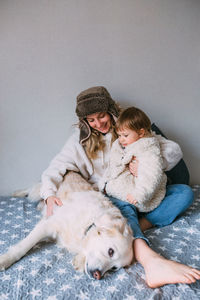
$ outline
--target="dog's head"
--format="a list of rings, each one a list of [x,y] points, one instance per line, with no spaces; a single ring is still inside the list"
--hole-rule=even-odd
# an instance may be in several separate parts
[[[114,271],[131,264],[133,260],[133,249],[132,245],[133,241],[133,234],[131,229],[127,224],[125,219],[119,214],[115,215],[107,213],[100,218],[97,222],[91,225],[85,234],[83,252],[81,256],[76,257],[76,264],[84,265],[84,269],[87,275],[96,279],[100,279],[106,272],[110,270]]]

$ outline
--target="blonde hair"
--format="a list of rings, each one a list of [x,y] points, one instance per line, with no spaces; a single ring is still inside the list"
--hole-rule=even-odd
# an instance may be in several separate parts
[[[96,159],[99,151],[103,151],[106,145],[103,139],[103,134],[97,130],[91,128],[91,134],[89,138],[83,143],[84,148],[89,159]],[[112,135],[111,143],[113,143],[117,138],[117,134],[115,130],[114,121],[112,117],[112,123],[109,131]]]
[[[151,122],[149,118],[143,111],[138,108],[134,107],[130,107],[130,108],[125,109],[120,115],[116,123],[115,129],[116,127],[116,132],[121,130],[122,129],[127,128],[134,131],[138,132],[141,130],[139,129],[144,129],[145,133],[145,136],[147,136],[151,135]]]
[[[87,155],[89,159],[96,159],[99,151],[103,151],[106,145],[104,140],[103,137],[104,135],[100,132],[90,127],[91,131],[91,134],[87,140],[83,142],[83,146]],[[108,112],[106,112],[110,115],[111,119],[111,126],[109,130],[112,136],[111,141],[111,145],[118,137],[118,136],[115,129],[115,121],[112,114]],[[115,106],[117,111],[120,113],[122,110],[122,109],[119,104],[115,102]],[[86,122],[88,121],[85,118]]]

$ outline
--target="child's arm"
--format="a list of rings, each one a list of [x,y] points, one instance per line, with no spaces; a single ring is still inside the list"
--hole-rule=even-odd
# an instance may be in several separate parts
[[[135,205],[138,203],[137,200],[136,201],[132,194],[128,194],[127,197],[127,201],[132,204]]]
[[[138,163],[139,163],[137,158],[133,156],[133,158],[129,164],[129,170],[133,176],[137,177],[138,175]]]
[[[146,150],[142,152],[138,153],[138,176],[133,178],[135,183],[132,187],[132,189],[127,190],[127,194],[131,194],[134,199],[129,198],[128,201],[132,201],[136,200],[136,204],[137,208],[141,211],[149,211],[155,208],[160,202],[164,197],[165,194],[166,176],[163,171],[163,165],[162,158],[159,151],[159,146],[157,142],[156,144],[146,148]]]

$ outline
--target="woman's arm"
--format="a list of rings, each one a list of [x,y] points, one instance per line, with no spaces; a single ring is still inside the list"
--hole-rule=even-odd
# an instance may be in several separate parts
[[[42,183],[40,191],[41,196],[45,201],[48,197],[52,196],[56,196],[56,193],[59,185],[62,181],[65,174],[66,174],[67,170],[72,170],[77,172],[79,171],[75,163],[73,156],[74,150],[70,143],[70,139],[69,139],[61,150],[50,163],[48,168],[43,172],[41,179]]]
[[[56,196],[57,190],[60,184],[63,180],[64,175],[69,171],[80,172],[86,179],[90,177],[93,171],[93,169],[90,160],[88,159],[83,147],[79,142],[79,131],[76,131],[69,139],[65,144],[60,153],[59,152],[51,162],[48,168],[43,172],[42,177],[42,184],[40,192],[41,196],[44,200],[51,196]]]

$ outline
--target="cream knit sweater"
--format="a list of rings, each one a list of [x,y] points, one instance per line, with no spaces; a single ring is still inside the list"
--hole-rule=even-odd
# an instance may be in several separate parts
[[[166,192],[166,186],[167,178],[163,170],[163,160],[161,154],[159,142],[156,137],[146,137],[140,139],[124,148],[121,147],[118,139],[112,144],[110,159],[107,169],[99,183],[99,187],[102,191],[105,187],[107,194],[124,201],[127,201],[127,194],[132,194],[134,198],[137,202],[136,206],[140,212],[148,212],[156,208],[160,204],[164,197]],[[137,157],[138,161],[138,176],[136,177],[131,174],[128,168],[128,164],[131,162],[133,156]]]

